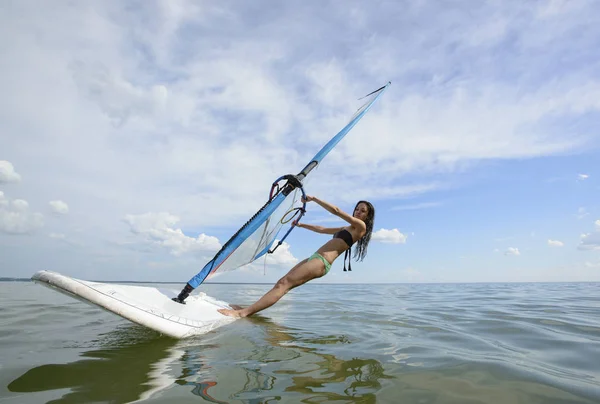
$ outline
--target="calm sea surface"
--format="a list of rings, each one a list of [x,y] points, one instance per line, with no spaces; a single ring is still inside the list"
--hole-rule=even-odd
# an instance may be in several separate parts
[[[600,283],[562,284],[306,285],[291,292],[281,302],[251,319],[243,319],[192,340],[173,340],[31,282],[1,282],[0,287],[0,403],[121,403],[146,400],[151,403],[288,403],[457,403],[464,404],[487,403],[600,403]],[[209,295],[233,303],[248,305],[269,289],[270,285],[232,285],[212,284],[201,287]],[[173,284],[178,291],[182,284]]]

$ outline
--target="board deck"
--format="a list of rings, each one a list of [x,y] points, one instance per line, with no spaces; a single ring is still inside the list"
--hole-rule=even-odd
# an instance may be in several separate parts
[[[126,319],[174,338],[180,339],[203,334],[237,320],[216,311],[221,308],[231,308],[228,303],[210,297],[203,293],[191,295],[186,299],[186,304],[180,304],[170,300],[178,295],[178,291],[164,288],[87,281],[74,278],[54,272],[45,270],[35,273],[32,277],[32,281],[87,303],[101,308]]]

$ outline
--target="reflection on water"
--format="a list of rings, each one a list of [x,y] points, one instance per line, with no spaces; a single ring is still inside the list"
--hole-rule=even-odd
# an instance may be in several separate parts
[[[80,356],[87,358],[64,364],[47,364],[30,369],[7,386],[10,392],[36,392],[63,389],[70,389],[64,396],[51,402],[58,403],[76,403],[97,401],[120,402],[130,402],[142,397],[151,387],[152,381],[149,376],[152,372],[152,366],[168,356],[169,350],[176,342],[166,338],[156,338],[157,334],[136,326],[126,326],[104,335],[99,339],[90,343],[97,348],[83,352]]]
[[[297,393],[309,400],[336,400],[374,402],[374,393],[381,387],[380,380],[392,377],[385,374],[382,364],[375,359],[361,359],[341,360],[330,354],[319,353],[316,348],[302,347],[308,341],[295,337],[292,331],[261,317],[255,317],[244,327],[251,335],[228,336],[222,345],[214,342],[220,340],[216,334],[205,339],[177,341],[133,325],[125,325],[88,343],[81,360],[63,364],[47,364],[30,369],[7,386],[10,392],[39,392],[66,389],[66,394],[51,403],[105,402],[131,402],[147,399],[175,385],[189,388],[189,393],[202,397],[206,402],[225,403],[233,400],[245,402],[265,402],[282,399],[282,393]],[[332,337],[310,338],[310,345],[332,344]],[[255,326],[260,327],[262,338],[257,340]],[[236,341],[235,350],[226,347]]]
[[[333,343],[348,343],[344,336],[324,336],[320,338],[311,338],[295,337],[291,330],[273,323],[265,319],[262,323],[267,333],[266,341],[273,345],[301,352],[303,366],[298,366],[298,363],[290,363],[273,373],[285,375],[293,381],[292,385],[285,388],[285,392],[294,392],[309,396],[314,400],[337,400],[364,402],[375,402],[374,394],[381,386],[381,379],[392,379],[393,377],[385,374],[383,365],[375,359],[354,358],[350,360],[341,360],[330,354],[319,353],[317,346],[322,345],[329,345]],[[305,344],[317,347],[300,346]]]
[[[216,403],[226,403],[211,396],[209,390],[218,384],[212,375],[214,373],[211,367],[203,357],[202,352],[207,350],[219,348],[218,346],[209,344],[193,345],[189,345],[184,341],[179,343],[181,354],[173,362],[180,363],[181,367],[179,374],[173,382],[180,386],[190,386],[192,394],[202,397],[205,401]]]
[[[300,336],[295,336],[293,330],[276,324],[262,316],[256,316],[240,327],[241,333],[224,337],[220,346],[209,346],[205,344],[189,345],[185,347],[186,354],[182,356],[181,361],[185,370],[176,384],[193,386],[192,393],[203,397],[207,401],[219,403],[237,401],[246,403],[278,401],[294,392],[304,402],[330,400],[350,402],[375,402],[375,391],[381,387],[380,380],[393,378],[385,374],[383,365],[375,359],[361,359],[341,360],[330,354],[319,353],[317,348],[302,346],[307,343]],[[331,344],[332,338],[327,336],[321,339],[310,338],[310,345]],[[260,332],[255,331],[258,325]],[[206,378],[210,369],[210,377]]]

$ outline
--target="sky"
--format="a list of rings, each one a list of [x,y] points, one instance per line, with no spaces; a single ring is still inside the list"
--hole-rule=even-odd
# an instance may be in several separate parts
[[[600,48],[600,3],[590,0],[451,2],[415,1],[221,2],[195,1],[8,1],[0,4],[0,276],[28,278],[43,268],[83,279],[187,282],[266,200],[272,182],[281,175],[297,172],[347,121],[362,103],[357,99],[391,81],[388,91],[311,175],[305,191],[350,212],[359,198],[371,201],[376,209],[374,232],[365,261],[353,263],[351,273],[343,272],[341,258],[335,262],[330,273],[314,283],[498,282],[600,281]],[[218,277],[213,281],[273,283],[331,237],[296,228],[274,256]],[[303,222],[338,227],[344,223],[312,202]]]

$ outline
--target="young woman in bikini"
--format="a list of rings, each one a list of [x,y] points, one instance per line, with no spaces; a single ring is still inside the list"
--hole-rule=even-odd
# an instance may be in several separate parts
[[[320,226],[298,223],[296,226],[324,234],[333,234],[333,238],[327,242],[310,257],[299,262],[283,277],[276,283],[274,287],[255,303],[245,309],[234,305],[234,310],[224,309],[217,310],[222,314],[237,317],[247,317],[271,306],[292,289],[313,279],[321,277],[328,273],[334,260],[345,252],[344,260],[351,260],[350,252],[353,244],[357,244],[354,254],[355,259],[362,261],[366,255],[367,249],[372,233],[375,211],[371,203],[364,201],[358,201],[352,216],[333,205],[312,196],[307,196],[305,202],[314,201],[328,211],[349,223],[349,226],[334,228],[327,228]],[[344,271],[346,271],[345,262],[344,263]]]

